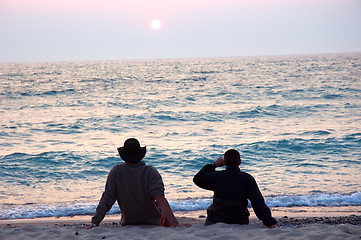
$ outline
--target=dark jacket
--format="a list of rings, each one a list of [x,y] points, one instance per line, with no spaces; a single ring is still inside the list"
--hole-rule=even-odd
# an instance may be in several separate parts
[[[207,164],[195,175],[193,180],[195,184],[201,188],[214,191],[213,202],[211,206],[207,210],[207,217],[206,224],[213,224],[219,222],[229,223],[248,224],[249,222],[248,199],[250,201],[256,215],[267,227],[277,223],[275,219],[271,215],[271,211],[266,205],[263,197],[254,178],[250,174],[240,171],[239,166],[227,166],[225,171],[215,171],[215,166],[212,164]]]

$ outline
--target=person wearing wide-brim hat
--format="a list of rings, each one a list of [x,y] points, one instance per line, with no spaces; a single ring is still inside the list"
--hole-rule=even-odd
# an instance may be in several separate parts
[[[119,147],[118,150],[118,152],[120,156],[125,162],[130,163],[136,163],[142,160],[144,157],[146,153],[146,146],[142,147],[141,147],[139,142],[137,139],[133,138],[130,138],[126,140],[123,147]]]
[[[146,147],[141,147],[139,141],[134,138],[129,138],[124,142],[124,146],[118,148],[119,155],[125,162],[125,163],[114,166],[108,176],[104,192],[96,209],[96,213],[92,218],[92,226],[98,226],[103,219],[105,215],[117,200],[122,213],[121,222],[122,225],[155,225],[175,227],[180,226],[172,211],[164,194],[164,185],[161,177],[158,171],[154,167],[145,164],[142,160],[146,153]]]

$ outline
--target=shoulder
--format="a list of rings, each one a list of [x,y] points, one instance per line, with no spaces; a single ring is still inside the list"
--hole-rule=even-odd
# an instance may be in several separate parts
[[[121,170],[124,166],[126,164],[118,164],[114,166],[113,167],[110,171],[109,174],[115,174],[120,171],[121,171]]]
[[[160,175],[158,171],[154,166],[148,165],[144,165],[143,167],[151,174],[155,174]]]
[[[116,164],[118,165],[113,166],[111,170],[111,172],[114,171],[118,170],[122,168],[123,167],[121,166],[125,164]]]
[[[246,172],[242,171],[240,171],[241,174],[247,177],[253,178],[254,177],[250,174]]]
[[[240,171],[240,173],[239,174],[244,178],[250,181],[255,181],[255,178],[250,174],[246,172]]]
[[[111,170],[111,171],[115,171],[120,169],[124,167],[126,165],[123,163],[119,164],[118,164],[114,166],[113,167]]]

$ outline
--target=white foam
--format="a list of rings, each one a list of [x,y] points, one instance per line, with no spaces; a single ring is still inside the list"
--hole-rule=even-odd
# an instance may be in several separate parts
[[[357,206],[361,205],[361,192],[356,192],[350,195],[332,194],[325,194],[297,196],[279,196],[266,198],[266,202],[269,207],[281,207],[304,206],[331,206],[329,207],[336,206]]]
[[[75,204],[65,204],[43,205],[28,205],[6,206],[2,206],[2,210],[0,213],[0,219],[24,219],[46,217],[75,216],[73,215],[94,215],[97,204],[93,203],[77,203]],[[286,196],[266,197],[265,200],[266,204],[270,207],[286,207],[303,206],[307,207],[322,206],[330,207],[341,206],[361,206],[361,192],[356,192],[348,195],[334,194],[302,195],[296,196]],[[173,211],[193,211],[206,209],[212,202],[212,198],[198,198],[196,199],[186,199],[170,200],[169,202]],[[107,214],[117,214],[121,212],[118,205],[114,204],[112,208]]]

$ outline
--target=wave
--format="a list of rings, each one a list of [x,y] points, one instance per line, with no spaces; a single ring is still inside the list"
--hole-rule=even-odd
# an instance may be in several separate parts
[[[50,96],[54,96],[60,94],[65,94],[74,93],[77,91],[74,89],[67,89],[63,90],[51,90],[40,92],[29,92],[31,91],[25,92],[21,92],[20,95],[23,96],[41,96],[45,97]]]
[[[37,184],[45,181],[50,182],[73,179],[74,180],[96,177],[100,174],[106,175],[111,167],[119,163],[119,160],[117,156],[98,159],[85,154],[74,152],[59,151],[57,152],[45,152],[37,154],[15,153],[8,155],[0,156],[0,181],[5,183],[29,185]],[[23,179],[25,175],[27,178]]]
[[[255,142],[246,145],[246,151],[253,151],[260,154],[260,151],[274,152],[283,153],[287,153],[291,152],[295,154],[303,151],[308,153],[315,154],[319,155],[321,151],[331,154],[337,154],[348,151],[358,152],[360,139],[360,133],[353,134],[345,136],[341,138],[328,137],[331,133],[328,131],[318,130],[320,131],[311,131],[302,133],[301,136],[311,136],[310,139],[298,137],[299,138],[293,138],[277,140]]]
[[[338,163],[344,163],[345,165],[357,167],[361,164],[359,160],[361,136],[361,133],[348,134],[340,138],[336,138],[330,137],[330,131],[319,130],[305,132],[301,135],[315,137],[311,139],[295,138],[247,143],[241,144],[237,146],[247,158],[243,166],[248,167],[253,166],[256,170],[260,165],[264,166],[270,163],[269,156],[273,157],[272,163],[281,164],[287,167],[286,172],[299,171],[296,167],[313,167],[314,173],[338,167]],[[46,179],[53,182],[62,180],[91,178],[94,177],[105,176],[112,167],[121,162],[116,152],[110,152],[108,157],[100,156],[96,153],[73,151],[50,151],[36,154],[22,153],[13,153],[8,155],[0,156],[0,181],[7,183],[15,183],[36,184]],[[180,172],[195,172],[199,170],[208,159],[201,157],[203,153],[200,151],[190,149],[184,152],[179,156],[176,151],[171,151],[164,155],[164,152],[153,149],[148,154],[145,160],[148,164],[157,166],[160,170],[168,171],[171,170],[172,174],[180,174],[173,170],[175,166],[179,168]],[[208,150],[211,155],[220,149],[224,149],[224,145],[211,145]],[[48,123],[47,126],[55,128],[59,131],[67,131],[63,129],[64,125]],[[336,160],[340,154],[348,154],[349,158]],[[176,159],[180,157],[191,160],[179,162]],[[170,132],[171,136],[177,136],[178,132]],[[22,176],[28,176],[25,182]],[[1,147],[8,143],[0,143]],[[75,127],[71,132],[77,131]],[[70,125],[64,129],[70,129]],[[49,142],[53,144],[56,142]]]
[[[93,215],[97,205],[96,203],[61,203],[63,204],[43,205],[28,204],[22,205],[3,205],[0,209],[0,219],[25,219],[47,217],[61,217],[81,215]],[[352,206],[361,206],[361,192],[356,192],[348,195],[336,194],[301,195],[297,196],[283,196],[267,197],[265,198],[266,204],[270,207],[313,207],[322,206],[329,207]],[[186,199],[170,200],[169,202],[173,211],[190,211],[205,210],[212,202],[212,198],[198,198],[196,199]],[[108,213],[109,214],[119,214],[120,210],[117,204],[116,203]]]
[[[19,98],[30,97],[34,97],[34,96],[47,98],[48,97],[53,97],[58,95],[65,96],[71,95],[77,93],[77,90],[75,89],[69,88],[71,89],[55,90],[40,90],[36,88],[34,89],[28,89],[24,91],[7,91],[1,92],[0,96],[1,95],[4,96],[8,98]]]
[[[266,201],[269,207],[284,207],[305,206],[309,207],[324,206],[336,207],[341,206],[361,206],[361,192],[356,192],[350,195],[334,194],[320,194],[316,195],[282,196],[270,197],[266,199]]]

